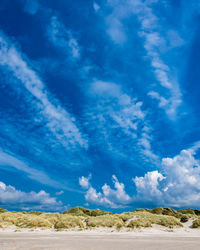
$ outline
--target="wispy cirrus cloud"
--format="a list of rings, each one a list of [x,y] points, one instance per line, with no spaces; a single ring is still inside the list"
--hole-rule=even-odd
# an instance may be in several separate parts
[[[88,130],[92,130],[97,139],[92,141],[97,145],[101,145],[102,142],[105,148],[105,146],[110,153],[116,154],[117,157],[128,157],[130,162],[131,161],[134,150],[138,151],[142,154],[149,160],[158,160],[158,156],[153,153],[151,146],[152,137],[148,134],[151,130],[146,121],[146,112],[142,108],[143,103],[139,101],[134,97],[124,91],[123,90],[122,86],[113,82],[108,82],[99,80],[95,80],[90,85],[88,92],[90,99],[88,99],[89,105],[85,112],[86,120],[86,125],[89,124]],[[132,146],[129,147],[123,147],[128,144]]]
[[[46,125],[51,132],[57,139],[61,143],[67,148],[79,146],[85,148],[88,146],[87,141],[82,134],[79,129],[75,117],[68,112],[63,108],[61,106],[55,98],[51,96],[46,87],[36,72],[30,67],[25,59],[24,60],[25,56],[19,51],[15,47],[7,37],[1,31],[0,36],[0,65],[5,67],[5,69],[10,71],[22,84],[20,87],[16,85],[16,88],[25,88],[32,97],[33,98],[32,102],[37,106],[38,111],[40,115],[40,119],[45,119]]]
[[[168,34],[166,38],[161,34],[162,27],[157,16],[153,13],[153,9],[151,7],[152,2],[144,2],[139,0],[133,1],[128,1],[124,4],[117,0],[108,0],[107,4],[113,8],[112,13],[106,17],[107,23],[107,31],[108,33],[115,43],[124,44],[128,40],[128,36],[124,24],[124,20],[133,16],[137,17],[140,26],[138,30],[138,34],[144,41],[144,47],[147,53],[147,57],[151,63],[152,70],[159,85],[160,90],[153,90],[148,93],[152,98],[158,100],[159,107],[165,110],[170,119],[175,119],[177,112],[178,107],[182,104],[182,95],[179,84],[170,67],[162,58],[161,50],[164,45],[165,47],[168,39],[169,43],[168,50],[174,48],[182,46],[184,44],[184,40],[180,36],[176,30],[169,30]],[[158,1],[155,1],[154,4]],[[165,90],[165,93],[162,91]]]
[[[32,179],[40,183],[50,186],[58,188],[62,187],[61,183],[58,182],[49,177],[44,171],[29,167],[25,162],[19,159],[15,156],[3,151],[0,148],[0,168],[4,166],[11,168],[17,169],[19,171],[23,172],[27,174],[28,178]]]
[[[62,54],[64,50],[65,52],[65,53],[70,55],[72,60],[78,60],[80,57],[80,47],[78,43],[76,38],[73,36],[71,31],[67,29],[63,23],[59,20],[58,21],[58,17],[54,16],[53,16],[47,30],[47,34],[50,41],[57,47],[61,49],[62,49]]]

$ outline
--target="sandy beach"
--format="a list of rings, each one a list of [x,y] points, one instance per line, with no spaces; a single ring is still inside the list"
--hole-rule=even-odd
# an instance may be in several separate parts
[[[137,233],[113,233],[69,232],[58,232],[60,233],[46,232],[1,232],[0,235],[0,250],[11,250],[15,249],[24,250],[32,249],[30,250],[48,250],[46,249],[59,250],[100,250],[104,249],[115,250],[127,249],[136,250],[147,250],[173,250],[196,250],[200,249],[200,238],[195,234],[185,234],[181,235],[174,233],[159,234]]]
[[[54,232],[50,230],[36,230],[38,231],[23,230],[20,232],[15,232],[11,230],[0,231],[0,250],[7,250],[46,250],[50,249],[55,250],[117,250],[125,249],[130,250],[178,250],[196,250],[200,249],[200,230],[187,228],[177,229],[173,230],[158,226],[148,229],[135,230],[128,232],[112,232],[108,230],[102,229],[87,231],[72,231]]]

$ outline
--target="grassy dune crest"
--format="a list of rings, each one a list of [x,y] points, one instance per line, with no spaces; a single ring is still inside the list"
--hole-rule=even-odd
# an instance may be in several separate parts
[[[187,209],[176,210],[169,208],[142,209],[137,209],[132,212],[127,212],[120,214],[112,213],[97,209],[92,210],[80,207],[76,207],[62,213],[47,213],[35,211],[27,212],[9,212],[4,209],[0,209],[0,228],[5,229],[11,227],[18,229],[26,228],[30,229],[43,228],[53,229],[58,231],[63,230],[67,230],[72,229],[77,230],[97,228],[101,227],[106,228],[112,228],[119,231],[122,227],[128,230],[138,228],[152,227],[152,225],[159,225],[170,228],[178,227],[182,227],[183,223],[187,222],[190,218],[194,218],[192,227],[196,228],[200,227],[200,215],[199,210]]]

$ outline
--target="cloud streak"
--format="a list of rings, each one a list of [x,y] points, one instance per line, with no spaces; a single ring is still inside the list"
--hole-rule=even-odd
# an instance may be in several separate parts
[[[26,173],[29,178],[46,185],[59,188],[61,185],[60,183],[52,179],[44,172],[30,167],[25,163],[14,156],[5,152],[3,152],[0,148],[0,168],[4,166],[14,168],[25,173]]]
[[[170,69],[169,65],[166,64],[162,58],[160,51],[166,42],[165,38],[160,34],[161,27],[159,21],[157,17],[153,12],[151,7],[151,3],[143,2],[139,0],[133,1],[126,1],[126,3],[122,5],[118,0],[108,0],[108,5],[112,7],[114,11],[107,18],[108,25],[107,32],[116,43],[123,44],[128,40],[123,23],[124,20],[131,17],[132,15],[136,16],[140,24],[140,27],[138,31],[138,35],[144,40],[144,47],[147,53],[147,58],[150,60],[152,69],[154,73],[156,79],[159,84],[161,89],[165,89],[165,94],[158,91],[150,91],[148,94],[154,99],[158,100],[159,107],[165,110],[170,119],[175,119],[177,112],[178,107],[182,104],[182,96],[179,84]],[[168,35],[170,42],[170,48],[173,48],[181,46],[185,43],[183,40],[175,30],[170,30]]]
[[[100,80],[96,80],[91,83],[88,92],[89,98],[89,108],[85,110],[86,124],[90,124],[88,129],[93,131],[97,138],[95,142],[100,146],[102,142],[105,148],[106,145],[108,151],[111,152],[119,157],[126,158],[128,153],[129,162],[131,159],[131,154],[133,154],[134,150],[138,150],[147,159],[157,161],[158,157],[152,152],[151,143],[152,137],[148,134],[151,130],[146,121],[146,113],[142,108],[143,103],[134,98],[123,90],[122,86],[113,82],[108,82]],[[128,149],[119,149],[127,144],[132,146]]]
[[[36,72],[29,67],[27,62],[23,59],[24,55],[17,51],[13,44],[9,40],[1,31],[0,36],[0,65],[5,66],[8,70],[12,72],[14,76],[19,80],[36,101],[37,107],[42,119],[45,119],[46,125],[50,131],[54,134],[59,142],[63,144],[66,148],[79,146],[84,148],[88,147],[87,141],[81,133],[79,129],[76,124],[76,120],[70,113],[63,109],[56,99],[52,97],[39,77]]]
[[[47,32],[49,40],[57,47],[62,49],[62,53],[64,50],[66,54],[70,54],[72,60],[78,60],[80,57],[80,47],[78,43],[76,38],[73,36],[71,31],[67,29],[66,28],[64,24],[60,21],[58,19],[55,15],[51,18],[51,22],[49,26],[48,27]]]

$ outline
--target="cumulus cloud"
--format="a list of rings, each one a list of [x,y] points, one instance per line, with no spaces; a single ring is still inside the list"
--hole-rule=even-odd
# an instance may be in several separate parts
[[[119,182],[115,174],[111,177],[115,188],[111,188],[107,183],[102,186],[102,191],[99,192],[87,181],[87,190],[85,196],[85,200],[90,204],[94,204],[114,208],[120,208],[128,206],[159,206],[182,207],[200,207],[200,161],[196,157],[197,151],[200,149],[199,142],[192,147],[186,150],[182,150],[178,155],[172,158],[167,157],[162,159],[161,167],[160,171],[156,170],[145,173],[144,176],[132,178],[136,188],[135,194],[131,196],[126,193],[124,184]],[[81,177],[80,179],[84,180],[85,177]]]
[[[87,177],[85,177],[83,176],[79,178],[79,183],[82,188],[87,189],[88,188],[90,184],[89,181],[91,178],[91,174]]]
[[[29,192],[24,192],[20,190],[18,190],[14,187],[10,185],[6,185],[5,183],[1,182],[0,183],[0,205],[7,208],[27,210],[32,210],[53,211],[61,211],[66,209],[66,206],[63,205],[61,201],[57,201],[56,198],[50,196],[50,194],[42,190],[38,192],[39,193],[33,191]]]
[[[186,150],[182,150],[179,155],[172,158],[162,158],[162,164],[161,173],[157,172],[159,171],[148,172],[142,177],[137,177],[133,179],[137,189],[137,197],[134,198],[135,202],[150,202],[155,205],[162,205],[178,207],[199,207],[200,201],[200,167],[199,160],[195,158],[196,153],[194,149],[192,148]]]
[[[105,184],[102,186],[102,190],[101,192],[97,192],[95,188],[94,189],[88,181],[88,178],[83,177],[79,178],[79,184],[84,188],[88,188],[88,189],[85,195],[85,199],[88,203],[95,204],[102,206],[104,206],[114,208],[120,208],[125,207],[129,203],[131,199],[129,195],[125,192],[125,187],[123,183],[120,183],[115,175],[114,176],[113,174],[112,179],[114,185],[114,189],[112,189],[109,185]]]
[[[24,58],[25,56],[21,53],[15,47],[1,31],[0,36],[0,65],[5,67],[5,70],[9,70],[23,85],[20,87],[24,87],[32,96],[34,100],[29,101],[34,105],[36,99],[37,109],[41,119],[45,119],[45,124],[48,128],[54,135],[60,143],[61,143],[66,147],[74,147],[78,145],[84,148],[87,148],[87,140],[83,138],[83,137],[78,127],[77,127],[75,118],[61,106],[55,98],[53,98],[46,88],[44,84],[36,72],[29,67],[28,63]],[[19,91],[18,87],[15,89]]]

